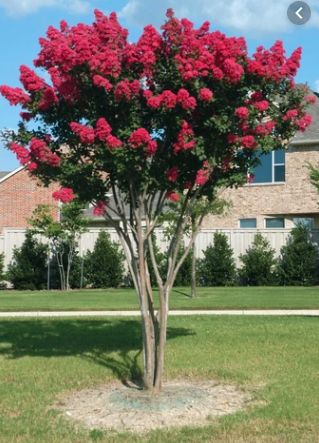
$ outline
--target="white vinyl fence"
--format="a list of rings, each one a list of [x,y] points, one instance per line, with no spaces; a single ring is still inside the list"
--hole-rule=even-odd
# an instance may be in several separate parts
[[[256,233],[260,232],[264,237],[268,239],[271,245],[275,250],[278,256],[281,247],[285,244],[291,229],[264,229],[260,230],[254,229],[219,229],[218,231],[226,234],[235,256],[237,267],[239,264],[239,255],[244,253],[252,242]],[[25,235],[25,230],[21,229],[5,229],[2,235],[0,235],[0,253],[4,253],[5,259],[5,268],[10,263],[14,247],[20,247],[24,241]],[[92,250],[99,233],[103,228],[91,229],[81,236],[79,244],[79,252],[80,256],[84,255],[88,250]],[[198,235],[195,247],[197,257],[203,257],[203,252],[208,246],[213,243],[213,235],[216,230],[210,229],[203,229]],[[159,247],[163,252],[168,247],[164,237],[163,231],[159,229],[156,232]],[[315,243],[319,244],[319,229],[312,230],[312,238]],[[113,241],[118,241],[117,235],[114,229],[106,229]],[[187,238],[185,235],[185,243],[187,244]]]

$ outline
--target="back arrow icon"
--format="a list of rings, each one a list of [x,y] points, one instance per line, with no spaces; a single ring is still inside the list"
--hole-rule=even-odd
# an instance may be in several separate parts
[[[303,7],[301,7],[296,11],[295,15],[296,14],[301,21],[303,18],[304,17],[300,14],[303,9]]]

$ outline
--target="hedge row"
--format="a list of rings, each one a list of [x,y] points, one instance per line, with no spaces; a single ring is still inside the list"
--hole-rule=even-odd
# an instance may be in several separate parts
[[[203,258],[197,260],[196,267],[197,286],[220,286],[243,285],[257,286],[264,285],[313,285],[319,283],[319,253],[318,246],[312,242],[310,231],[304,225],[299,225],[292,230],[286,245],[281,248],[280,257],[276,259],[275,254],[268,241],[261,234],[257,233],[252,244],[240,258],[241,266],[236,270],[234,255],[225,234],[218,232],[214,234],[214,243],[203,252]],[[82,259],[77,254],[73,262],[70,282],[72,288],[86,287],[101,288],[124,286],[132,286],[131,280],[125,271],[123,253],[117,243],[111,241],[109,234],[103,231],[99,235],[93,251],[86,254]],[[48,279],[50,289],[58,289],[60,284],[59,279],[58,265],[54,258],[50,260],[50,267],[48,273],[48,254],[47,247],[36,240],[31,233],[27,233],[26,238],[21,248],[14,250],[13,259],[6,274],[3,273],[3,255],[0,255],[0,288],[2,279],[10,281],[15,289],[44,289],[48,287]],[[191,282],[192,253],[185,261],[179,272],[174,286],[189,286]],[[164,277],[167,267],[166,254],[162,252],[156,246],[155,251],[160,272]],[[156,285],[156,280],[150,258],[148,257],[149,269],[152,285]],[[184,247],[179,250],[179,256],[183,255]]]

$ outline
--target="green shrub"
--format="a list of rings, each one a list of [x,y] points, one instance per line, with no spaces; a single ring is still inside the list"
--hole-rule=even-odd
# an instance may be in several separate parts
[[[42,244],[34,238],[30,232],[27,232],[25,240],[21,247],[22,248],[14,248],[12,260],[8,267],[7,278],[13,285],[15,289],[28,290],[37,290],[46,288],[47,278],[47,246]]]
[[[198,279],[201,286],[224,286],[233,284],[236,274],[235,262],[233,256],[233,252],[228,242],[227,236],[223,233],[219,232],[214,232],[214,241],[213,245],[208,246],[204,252],[204,259],[199,260],[198,269]]]
[[[0,289],[4,289],[5,288],[5,284],[4,282],[5,278],[4,269],[4,254],[0,254]]]
[[[309,229],[304,225],[298,225],[297,227],[293,228],[286,244],[281,249],[281,254],[278,263],[277,272],[279,283],[285,285],[312,285],[318,283],[318,269],[319,265],[318,248],[311,242]]]
[[[111,241],[110,236],[107,232],[101,231],[95,244],[93,252],[88,252],[85,258],[85,272],[88,284],[95,288],[99,288],[118,287],[123,282],[124,270],[123,261],[124,259],[123,254],[117,243]]]
[[[239,257],[243,264],[242,268],[238,270],[240,282],[245,285],[258,286],[273,284],[274,282],[274,267],[276,262],[274,254],[275,254],[275,250],[271,248],[269,241],[263,237],[260,233],[257,233],[251,246],[247,249],[245,254]]]

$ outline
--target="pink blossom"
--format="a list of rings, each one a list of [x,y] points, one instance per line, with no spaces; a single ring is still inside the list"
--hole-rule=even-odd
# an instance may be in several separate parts
[[[188,91],[184,88],[181,88],[177,93],[176,97],[177,99],[177,103],[180,104],[183,109],[187,110],[191,110],[195,109],[196,105],[197,105],[196,100],[195,98],[190,95]]]
[[[107,137],[111,134],[112,130],[111,126],[109,124],[106,120],[105,118],[99,118],[96,123],[96,125],[95,134],[99,141],[106,141]]]
[[[257,102],[253,104],[255,108],[259,110],[261,112],[262,112],[266,111],[269,107],[269,102],[267,100],[263,100],[258,102]]]
[[[114,149],[122,147],[123,143],[122,144],[121,140],[116,137],[112,135],[108,135],[106,138],[106,143],[110,149]]]
[[[103,216],[106,211],[107,207],[107,202],[103,201],[97,201],[95,205],[94,206],[93,211],[93,215],[96,216]]]
[[[230,145],[234,144],[238,142],[238,136],[234,134],[230,134],[227,136],[227,140]]]
[[[235,116],[236,116],[241,119],[247,119],[249,116],[249,109],[246,107],[237,107],[235,111]]]
[[[166,172],[166,177],[168,181],[172,182],[176,182],[177,179],[179,175],[179,170],[177,166],[175,166],[171,168]]]
[[[39,162],[47,164],[53,167],[59,167],[61,162],[60,158],[57,154],[52,152],[49,147],[44,140],[41,140],[35,137],[33,137],[30,142],[30,151],[36,160],[40,161]]]
[[[298,113],[299,113],[297,109],[290,109],[292,110],[288,110],[284,116],[283,119],[285,121],[289,120],[293,120],[298,117]]]
[[[178,202],[180,200],[180,196],[177,192],[169,191],[166,194],[166,198],[171,201],[176,202]]]
[[[172,91],[168,90],[164,90],[162,94],[160,95],[160,99],[161,105],[168,109],[172,109],[175,108],[177,101],[177,97]]]
[[[72,189],[70,188],[61,187],[60,190],[53,192],[52,196],[53,196],[54,199],[62,202],[63,203],[67,203],[75,199],[75,195]]]
[[[257,144],[255,139],[254,136],[250,135],[246,135],[246,136],[241,137],[240,142],[241,140],[241,144],[246,148],[248,148],[252,149],[256,148]]]
[[[30,100],[30,96],[25,93],[21,88],[14,88],[7,86],[0,86],[0,94],[8,100],[11,105],[19,105],[17,104],[25,105],[29,103],[31,99]]]
[[[38,167],[37,163],[33,162],[30,162],[27,166],[28,170],[31,172],[32,172],[38,168]]]
[[[144,128],[140,128],[132,132],[128,140],[133,149],[137,148],[146,147],[146,151],[149,156],[154,155],[157,149],[157,142],[153,140],[152,139],[148,131]]]
[[[194,149],[196,145],[196,141],[194,139],[194,133],[192,129],[190,124],[187,121],[183,120],[182,122],[181,129],[178,134],[177,138],[177,142],[173,144],[174,153],[177,154],[179,151],[184,150],[190,150]]]
[[[206,169],[202,169],[198,170],[196,175],[195,182],[197,185],[202,186],[206,184],[209,179],[209,170],[205,168]]]
[[[17,158],[20,163],[20,164],[24,165],[28,163],[30,160],[30,153],[28,149],[17,143],[13,142],[9,144],[9,149],[14,153],[15,153]]]
[[[39,106],[39,110],[44,111],[45,111],[55,104],[59,101],[55,93],[53,88],[52,88],[48,86],[43,89],[43,90],[41,99],[38,106]]]
[[[308,115],[308,114],[296,121],[296,124],[299,130],[303,132],[311,125],[313,119],[312,119],[311,115]]]
[[[95,133],[93,128],[85,125],[80,124],[76,122],[71,122],[70,125],[71,130],[79,137],[82,143],[86,144],[90,144],[94,143],[95,139]]]
[[[35,72],[26,66],[21,64],[20,69],[20,80],[26,90],[30,92],[35,92],[39,91],[45,87],[46,85],[45,81],[38,76]]]
[[[94,75],[93,78],[93,84],[98,87],[102,87],[108,92],[110,92],[112,90],[113,86],[109,80],[99,75]]]
[[[199,92],[199,96],[202,101],[204,101],[208,102],[212,100],[213,96],[213,92],[208,88],[201,88]]]
[[[26,112],[21,112],[20,115],[20,117],[24,120],[28,122],[29,121],[33,118],[33,117],[32,113]]]

